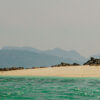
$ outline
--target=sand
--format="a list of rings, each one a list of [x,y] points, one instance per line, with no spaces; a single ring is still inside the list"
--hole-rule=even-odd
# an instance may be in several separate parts
[[[30,69],[17,70],[9,71],[0,71],[0,76],[47,76],[62,77],[100,77],[100,66],[67,66],[63,67],[52,67],[44,68]]]

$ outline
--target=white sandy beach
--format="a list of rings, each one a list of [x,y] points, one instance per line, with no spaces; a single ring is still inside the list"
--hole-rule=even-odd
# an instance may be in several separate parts
[[[63,77],[100,77],[100,66],[68,66],[64,67],[54,67],[44,68],[30,69],[19,70],[7,71],[0,71],[0,76],[48,76]]]

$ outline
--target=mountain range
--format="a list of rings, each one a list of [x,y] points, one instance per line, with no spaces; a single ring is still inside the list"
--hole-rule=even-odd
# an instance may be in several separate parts
[[[53,49],[44,51],[36,49],[37,48],[27,47],[5,47],[1,49],[0,50],[0,65],[1,69],[3,67],[11,67],[13,66],[20,67],[18,66],[27,68],[30,67],[34,67],[45,66],[49,66],[61,63],[61,62],[72,63],[77,62],[75,63],[83,64],[87,59],[79,54],[79,53],[73,50],[71,51],[66,51],[62,49],[58,48]]]

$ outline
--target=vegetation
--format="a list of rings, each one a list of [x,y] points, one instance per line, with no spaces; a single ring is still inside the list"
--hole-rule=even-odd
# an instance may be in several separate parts
[[[61,62],[61,64],[51,66],[51,67],[55,67],[68,66],[79,66],[81,64],[74,63],[72,64]]]
[[[0,71],[6,71],[17,70],[21,70],[25,68],[23,67],[12,67],[8,68],[0,68]]]
[[[85,63],[83,64],[86,65],[100,65],[100,59],[96,59],[92,57],[91,56],[90,60],[89,60]]]

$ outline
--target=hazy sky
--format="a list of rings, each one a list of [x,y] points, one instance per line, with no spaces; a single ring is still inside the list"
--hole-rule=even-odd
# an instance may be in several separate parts
[[[0,0],[0,48],[4,46],[29,46],[43,50],[55,48],[62,48],[66,50],[76,50],[81,54],[85,56],[91,55],[93,54],[100,53],[100,4],[100,0]]]

